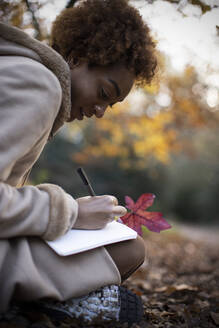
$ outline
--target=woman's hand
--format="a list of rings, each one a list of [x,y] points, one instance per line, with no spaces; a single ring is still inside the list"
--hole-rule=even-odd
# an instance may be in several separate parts
[[[126,214],[127,211],[125,207],[118,205],[118,201],[116,197],[108,195],[101,196],[92,196],[82,197],[75,200],[78,202],[78,215],[77,219],[73,228],[78,229],[86,229],[90,230],[95,229],[100,229],[104,227],[108,223],[114,220],[115,215],[116,216],[120,217]]]

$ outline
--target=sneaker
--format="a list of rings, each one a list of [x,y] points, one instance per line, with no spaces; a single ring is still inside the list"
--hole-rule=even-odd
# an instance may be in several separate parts
[[[63,320],[67,318],[76,318],[88,323],[115,321],[119,323],[128,323],[129,326],[140,321],[143,315],[143,306],[140,297],[122,286],[110,285],[90,293],[85,296],[77,298],[72,298],[64,302],[50,301],[41,301],[34,304],[34,308],[50,316],[54,320]]]

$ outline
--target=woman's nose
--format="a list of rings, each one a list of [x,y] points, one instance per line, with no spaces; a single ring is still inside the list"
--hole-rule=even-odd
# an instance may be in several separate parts
[[[99,118],[103,117],[107,107],[106,105],[95,105],[94,108],[95,112],[94,113],[97,118]]]

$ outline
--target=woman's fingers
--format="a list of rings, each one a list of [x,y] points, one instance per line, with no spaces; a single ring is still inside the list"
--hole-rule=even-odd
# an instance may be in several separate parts
[[[125,207],[121,206],[115,206],[113,210],[113,215],[116,216],[120,217],[125,215],[127,213],[127,209]]]
[[[110,196],[112,201],[112,204],[115,206],[119,205],[118,204],[118,199],[114,196]]]

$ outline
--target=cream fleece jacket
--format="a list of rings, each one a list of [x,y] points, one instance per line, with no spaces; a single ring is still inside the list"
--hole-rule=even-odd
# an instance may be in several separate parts
[[[0,238],[8,238],[18,236],[40,236],[45,239],[52,240],[66,233],[73,225],[77,217],[78,205],[76,201],[59,186],[50,184],[44,184],[37,186],[24,186],[20,189],[31,168],[38,158],[50,136],[54,134],[69,116],[70,106],[70,72],[68,66],[61,56],[45,45],[29,37],[23,32],[15,28],[0,23],[0,157]]]

